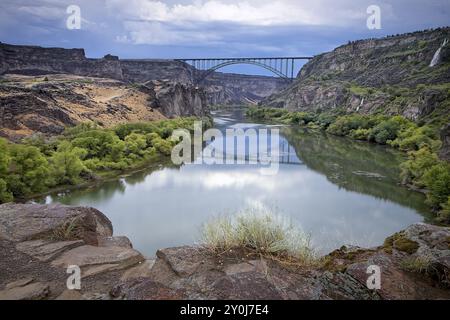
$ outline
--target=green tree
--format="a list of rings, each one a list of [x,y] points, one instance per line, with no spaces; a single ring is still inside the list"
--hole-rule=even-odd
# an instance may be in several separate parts
[[[438,163],[440,164],[435,165],[425,172],[421,180],[426,187],[428,191],[427,196],[427,201],[434,209],[439,209],[447,203],[450,192],[450,164],[445,162]]]
[[[55,184],[75,184],[79,181],[81,173],[87,169],[83,163],[82,159],[86,154],[86,150],[77,147],[73,147],[71,143],[67,141],[62,141],[59,145],[57,150],[50,159],[52,166],[52,171]]]
[[[0,138],[0,203],[8,202],[13,200],[13,196],[11,192],[9,192],[6,180],[5,180],[7,175],[10,162],[10,158],[9,153],[8,144],[5,139]]]
[[[102,130],[98,129],[84,132],[80,134],[74,139],[72,141],[73,146],[81,148],[86,150],[86,159],[90,159],[95,158],[105,161],[109,161],[118,162],[122,160],[125,148],[125,144],[114,132],[107,130]]]
[[[381,144],[385,144],[392,140],[396,139],[400,131],[405,130],[409,127],[413,126],[412,122],[400,116],[395,116],[385,121],[383,121],[378,124],[371,130],[371,134],[369,139]]]
[[[146,152],[147,142],[146,136],[142,134],[134,133],[132,133],[125,137],[126,154],[127,152],[128,156],[130,154],[134,154],[139,156],[143,156]]]
[[[424,187],[423,181],[421,179],[425,172],[433,166],[439,163],[438,156],[434,153],[428,147],[424,147],[419,150],[408,153],[408,160],[404,162],[400,165],[401,171],[401,177],[404,184],[413,184],[418,187]]]
[[[446,203],[442,204],[441,203],[442,209],[439,213],[439,219],[447,223],[449,223],[450,221],[450,195],[449,195]]]
[[[9,189],[15,197],[21,197],[36,193],[45,191],[50,182],[50,174],[49,165],[47,160],[37,147],[16,144],[10,145],[10,154],[11,160],[8,175],[6,179]]]

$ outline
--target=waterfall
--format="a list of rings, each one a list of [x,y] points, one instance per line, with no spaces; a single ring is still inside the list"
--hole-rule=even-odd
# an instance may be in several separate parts
[[[362,105],[363,105],[364,101],[364,96],[361,101],[359,106],[357,107],[356,111],[357,113]]]
[[[441,50],[442,50],[444,46],[448,43],[448,39],[445,39],[442,44],[437,50],[434,55],[430,63],[429,67],[433,67],[439,63]]]

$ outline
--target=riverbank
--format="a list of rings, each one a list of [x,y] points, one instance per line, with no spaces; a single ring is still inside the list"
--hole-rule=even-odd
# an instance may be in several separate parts
[[[304,126],[310,129],[324,131],[333,135],[348,137],[357,140],[386,145],[407,153],[408,159],[400,165],[402,184],[414,190],[425,192],[427,199],[427,203],[436,214],[436,222],[450,224],[450,162],[439,159],[438,153],[442,144],[439,138],[439,128],[427,125],[419,125],[400,116],[370,115],[351,114],[345,115],[337,113],[314,113],[289,111],[284,109],[256,107],[247,109],[247,117],[260,121],[282,123],[292,125]]]
[[[228,250],[220,254],[214,253],[201,246],[186,246],[157,250],[155,258],[148,258],[132,248],[132,243],[124,236],[113,236],[113,225],[101,212],[92,208],[29,204],[0,204],[0,247],[1,255],[9,258],[0,260],[0,299],[213,299],[450,299],[448,278],[450,265],[450,229],[421,223],[415,224],[387,239],[383,245],[368,249],[345,246],[323,257],[324,264],[313,266],[291,265],[255,254],[245,248],[241,250]],[[367,289],[367,268],[371,265],[379,265],[381,272],[381,288],[376,290]],[[69,290],[66,285],[67,279],[71,274],[66,273],[68,265],[78,265],[81,271],[81,287],[77,290]]]
[[[198,118],[191,117],[151,122],[134,123],[120,125],[110,129],[105,129],[94,125],[82,124],[72,128],[68,128],[63,135],[46,139],[40,136],[28,138],[17,144],[0,139],[0,203],[26,199],[51,192],[86,186],[131,172],[136,171],[169,156],[173,145],[177,142],[171,140],[172,131],[176,129],[185,129],[193,131],[193,124]],[[202,123],[206,127],[212,126],[210,118],[205,118]]]

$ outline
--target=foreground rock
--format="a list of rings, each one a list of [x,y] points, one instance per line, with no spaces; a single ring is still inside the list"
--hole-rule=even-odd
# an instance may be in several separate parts
[[[118,283],[125,273],[131,274],[134,269],[145,262],[144,257],[137,251],[132,249],[131,242],[125,237],[114,237],[111,222],[100,212],[94,208],[72,207],[57,205],[20,204],[5,204],[0,206],[0,299],[87,299],[110,298],[109,292],[115,283]],[[66,281],[70,274],[66,273],[68,266],[77,265],[81,271],[82,287],[80,291],[67,290]]]
[[[58,205],[7,204],[0,207],[0,299],[214,299],[450,299],[449,281],[450,255],[450,229],[426,224],[416,224],[388,238],[382,246],[370,249],[354,247],[343,247],[326,256],[316,265],[308,267],[274,261],[243,251],[232,251],[217,255],[199,247],[187,246],[158,250],[155,260],[147,260],[133,248],[127,237],[113,237],[111,223],[103,214],[93,208],[70,207]],[[68,275],[66,271],[69,265],[78,265],[81,271],[81,290],[69,290],[66,285]],[[381,289],[373,290],[367,288],[368,266],[379,266],[381,273]]]
[[[111,293],[115,298],[136,299],[309,299],[450,299],[449,267],[450,249],[450,229],[424,224],[416,224],[390,238],[381,247],[369,249],[343,247],[324,257],[322,264],[315,267],[294,266],[244,254],[240,252],[229,252],[218,257],[203,249],[189,246],[159,250],[149,276],[125,281],[116,286]],[[381,271],[381,289],[371,290],[367,288],[368,268],[371,264],[379,266]]]

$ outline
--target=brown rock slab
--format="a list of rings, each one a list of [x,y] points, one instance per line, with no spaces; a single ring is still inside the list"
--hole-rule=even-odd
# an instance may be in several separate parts
[[[39,282],[29,283],[23,286],[19,286],[11,287],[0,292],[0,300],[39,300],[44,299],[48,296],[50,292],[48,284]]]
[[[155,262],[155,260],[146,260],[143,262],[139,263],[135,266],[125,271],[121,278],[121,280],[126,280],[130,279],[139,278],[150,277],[151,275],[151,270]]]
[[[252,260],[237,264],[234,264],[228,265],[224,268],[224,272],[228,275],[238,274],[239,273],[252,272],[267,273],[268,268],[265,260],[261,259],[262,260]]]
[[[170,288],[160,283],[147,278],[136,278],[124,282],[116,286],[111,290],[110,295],[114,298],[118,299],[135,300],[179,300],[185,298],[183,290],[179,290]]]
[[[51,263],[53,266],[57,266],[65,268],[70,265],[76,265],[80,267],[82,271],[82,277],[113,270],[124,269],[134,265],[140,262],[144,261],[144,257],[137,251],[132,249],[119,247],[98,247],[87,245],[81,246],[66,252]]]
[[[21,242],[16,245],[16,249],[24,253],[34,257],[42,261],[47,261],[51,259],[61,253],[79,246],[83,245],[85,243],[81,240],[67,241],[62,241],[56,242],[45,240],[32,240],[28,241]]]
[[[34,281],[34,278],[30,277],[25,278],[21,279],[20,279],[16,281],[9,283],[5,286],[5,289],[10,289],[18,287],[22,287]]]
[[[117,247],[132,248],[132,244],[130,240],[125,236],[112,236],[108,237],[99,237],[98,240],[98,246],[103,247],[110,247],[112,246]]]
[[[84,298],[81,293],[77,290],[68,290],[68,289],[64,291],[54,300],[84,300]]]
[[[237,273],[230,276],[225,276],[218,279],[213,283],[210,289],[210,292],[219,299],[228,299],[235,300],[248,299],[279,300],[284,298],[277,289],[266,277],[259,273],[255,272],[245,272],[243,273]]]
[[[158,250],[156,254],[158,258],[164,260],[173,270],[177,275],[183,277],[191,275],[195,272],[203,262],[203,260],[206,258],[201,254],[199,249],[191,246],[181,246],[183,247],[170,248]]]
[[[55,204],[48,205],[32,204],[15,204],[9,203],[0,205],[0,237],[7,240],[14,241],[23,241],[41,239],[66,240],[83,240],[87,243],[97,245],[97,236],[112,236],[112,226],[110,221],[99,211],[93,208],[83,207],[72,207]]]

